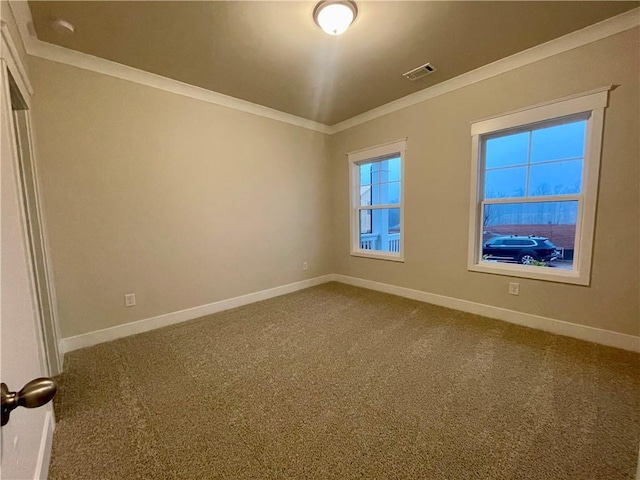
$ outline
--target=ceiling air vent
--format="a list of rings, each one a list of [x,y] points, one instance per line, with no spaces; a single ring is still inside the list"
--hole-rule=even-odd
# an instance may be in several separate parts
[[[432,64],[427,63],[403,74],[404,77],[412,81],[416,80],[432,73],[437,70]]]

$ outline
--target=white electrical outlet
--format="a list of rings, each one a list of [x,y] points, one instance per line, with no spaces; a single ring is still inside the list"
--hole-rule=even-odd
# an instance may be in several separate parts
[[[510,282],[509,285],[509,289],[508,291],[510,295],[519,295],[519,283],[515,282]]]
[[[136,301],[135,294],[133,293],[129,294],[125,294],[124,299],[125,297],[125,307],[131,307],[136,305]]]
[[[303,262],[302,267],[302,268],[304,271],[308,270],[308,264],[307,262]]]

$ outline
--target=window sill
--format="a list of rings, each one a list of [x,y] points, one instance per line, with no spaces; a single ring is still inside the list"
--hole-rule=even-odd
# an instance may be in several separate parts
[[[589,277],[581,276],[577,270],[560,270],[547,267],[526,266],[487,262],[482,262],[468,266],[469,271],[492,274],[533,279],[554,282],[589,286]]]
[[[391,261],[404,263],[404,256],[401,254],[391,254],[380,251],[362,250],[351,251],[350,255],[358,257],[375,259]]]

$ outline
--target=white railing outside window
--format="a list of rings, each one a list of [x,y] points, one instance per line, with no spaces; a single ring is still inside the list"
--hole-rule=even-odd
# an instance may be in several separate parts
[[[389,234],[388,237],[388,251],[393,252],[399,252],[400,250],[400,234],[398,233],[396,234]]]
[[[350,169],[351,191],[351,255],[398,261],[404,261],[403,238],[404,161],[406,146],[406,139],[354,152],[348,154]]]
[[[375,250],[377,249],[376,245],[379,238],[379,234],[362,234],[360,238],[360,248],[364,250]]]

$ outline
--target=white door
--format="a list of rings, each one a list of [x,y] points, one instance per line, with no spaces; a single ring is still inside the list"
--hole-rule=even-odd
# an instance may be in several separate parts
[[[0,138],[0,220],[0,369],[1,381],[7,385],[10,391],[18,391],[32,379],[44,376],[46,371],[32,267],[28,247],[28,240],[18,168],[16,142],[12,114],[7,65],[3,58],[0,62],[1,67]],[[11,414],[9,423],[1,428],[1,443],[0,478],[23,479],[46,478],[47,474],[53,429],[53,414],[51,404],[35,409],[16,408]]]

